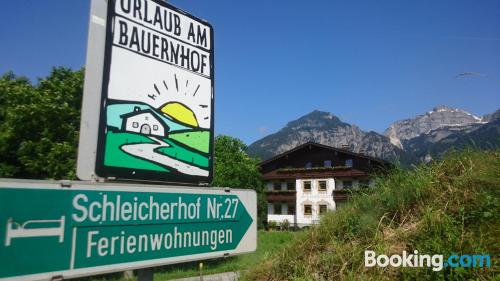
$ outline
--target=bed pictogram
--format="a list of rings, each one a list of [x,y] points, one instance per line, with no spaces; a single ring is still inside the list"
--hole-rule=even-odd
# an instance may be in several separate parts
[[[52,236],[59,236],[59,243],[62,243],[64,240],[64,236],[65,216],[61,216],[61,219],[51,220],[31,220],[27,221],[22,224],[15,222],[11,217],[7,222],[6,238],[5,242],[5,246],[10,246],[13,238],[41,237]],[[47,224],[55,224],[56,222],[60,226],[52,227],[46,227]]]

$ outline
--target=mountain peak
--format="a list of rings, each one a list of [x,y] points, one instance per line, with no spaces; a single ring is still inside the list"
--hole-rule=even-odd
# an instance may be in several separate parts
[[[481,121],[481,118],[474,115],[464,110],[450,107],[445,105],[440,105],[433,108],[432,111],[430,111],[426,114],[430,115],[434,113],[451,114],[456,113],[460,115],[465,115],[469,116],[477,121]]]
[[[296,130],[308,128],[334,128],[340,126],[345,126],[349,124],[343,122],[336,116],[328,112],[315,110],[299,118],[288,123],[282,130]]]
[[[458,110],[445,105],[441,105],[434,107],[432,110],[432,112],[437,112],[450,111],[454,111]]]
[[[317,110],[315,110],[311,112],[301,117],[301,118],[306,117],[318,118],[332,119],[332,117],[336,117],[329,112]]]

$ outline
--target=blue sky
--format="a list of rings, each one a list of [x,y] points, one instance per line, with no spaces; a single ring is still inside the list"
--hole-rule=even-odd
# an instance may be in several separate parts
[[[237,136],[248,144],[283,127],[286,123],[316,109],[331,112],[347,122],[356,124],[363,129],[381,132],[392,122],[426,112],[435,106],[443,104],[464,109],[480,116],[500,108],[500,0],[395,1],[283,1],[187,1],[177,0],[169,2],[212,23],[215,29],[216,105],[216,133]],[[47,75],[52,66],[66,66],[77,69],[85,64],[89,1],[45,0],[37,1],[19,0],[4,2],[0,11],[0,73],[10,70],[33,79]],[[477,73],[459,78],[455,76],[465,72]]]

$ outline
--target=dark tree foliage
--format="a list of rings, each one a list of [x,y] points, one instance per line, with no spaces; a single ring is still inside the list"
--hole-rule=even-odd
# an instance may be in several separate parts
[[[263,190],[263,185],[258,167],[259,160],[248,156],[247,152],[247,146],[239,139],[233,137],[222,135],[218,135],[215,140],[215,159],[214,163],[215,171],[212,186],[238,188],[246,188],[256,190],[258,195],[258,224],[259,228],[263,227],[266,220],[267,212],[267,204]]]
[[[81,103],[83,88],[84,70],[75,71],[62,67],[53,69],[48,77],[39,80],[38,84],[34,85],[25,77],[16,76],[11,72],[4,74],[0,79],[0,177],[32,178],[41,179],[59,179],[63,178],[74,179]]]
[[[76,179],[76,161],[80,120],[80,113],[83,90],[84,73],[83,69],[76,71],[63,67],[58,67],[53,69],[48,77],[39,79],[38,84],[33,84],[25,77],[15,75],[9,72],[0,77],[0,177],[5,177],[39,179]],[[258,193],[259,227],[266,219],[266,203],[263,191],[261,177],[257,166],[258,160],[247,155],[247,146],[239,139],[227,136],[218,136],[215,142],[215,173],[212,186],[255,189]]]

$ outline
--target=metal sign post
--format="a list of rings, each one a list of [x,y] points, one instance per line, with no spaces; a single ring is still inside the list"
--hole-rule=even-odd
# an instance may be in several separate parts
[[[139,268],[137,277],[138,281],[153,281],[153,276],[154,276],[152,268],[146,268],[144,269],[140,269]]]

